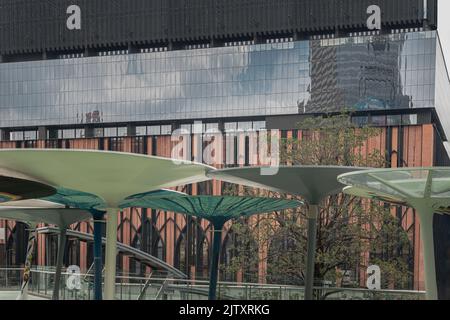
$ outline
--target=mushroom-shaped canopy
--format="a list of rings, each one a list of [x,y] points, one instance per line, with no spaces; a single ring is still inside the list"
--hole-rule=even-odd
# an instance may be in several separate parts
[[[438,299],[439,295],[437,276],[436,259],[439,250],[435,251],[436,241],[434,237],[435,219],[436,213],[443,214],[450,214],[450,168],[409,168],[368,170],[344,174],[338,177],[339,181],[350,187],[343,189],[346,193],[412,207],[416,209],[420,220],[420,233],[423,251],[424,272],[425,278],[425,284],[427,291],[427,298],[432,300]]]
[[[214,300],[216,296],[216,290],[220,248],[223,225],[229,220],[243,216],[248,216],[260,213],[267,213],[280,210],[295,208],[303,204],[299,201],[272,198],[250,197],[214,196],[202,196],[176,195],[164,197],[158,197],[142,195],[137,203],[139,207],[143,207],[169,211],[190,215],[209,220],[213,224],[215,233],[213,237],[210,267],[209,300]]]
[[[213,168],[202,164],[185,161],[176,161],[172,159],[129,153],[86,150],[31,149],[2,149],[0,153],[0,168],[10,171],[20,172],[38,179],[56,188],[62,188],[76,190],[95,195],[104,201],[106,207],[98,209],[118,208],[121,201],[134,194],[208,180],[205,173]]]
[[[140,207],[156,209],[175,212],[190,215],[209,220],[215,225],[219,225],[224,223],[229,220],[243,216],[248,216],[261,213],[267,213],[280,210],[295,208],[301,206],[302,202],[295,200],[290,200],[274,198],[250,197],[216,196],[200,196],[178,195],[164,197],[142,197],[136,202],[136,206]]]
[[[432,204],[437,213],[450,213],[449,207],[450,205],[450,168],[435,168],[411,168],[389,169],[368,170],[345,174],[338,177],[339,181],[351,187],[344,188],[345,193],[402,205],[413,206],[419,201],[426,199]]]
[[[293,194],[301,196],[311,203],[316,204],[326,196],[340,193],[344,186],[336,180],[337,176],[344,173],[356,171],[360,169],[354,167],[332,166],[281,166],[277,168],[257,167],[230,168],[219,170],[215,170],[208,172],[208,176],[220,180],[238,184],[270,190],[276,192]]]

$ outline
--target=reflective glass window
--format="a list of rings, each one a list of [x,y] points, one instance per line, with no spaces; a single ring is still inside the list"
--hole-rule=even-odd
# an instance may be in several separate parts
[[[143,136],[147,135],[147,127],[145,126],[138,126],[135,128],[136,136]]]
[[[172,126],[170,125],[162,125],[161,128],[161,135],[168,135],[172,134]]]
[[[196,49],[190,50],[145,52],[131,55],[108,52],[101,56],[78,59],[64,59],[0,64],[0,127],[22,127],[40,125],[77,125],[139,121],[160,121],[246,117],[306,113],[327,113],[347,109],[362,111],[436,107],[443,118],[448,119],[448,78],[435,30],[423,35],[414,33],[273,43],[263,44],[239,43],[231,47]]]
[[[147,129],[147,134],[150,135],[160,135],[161,133],[161,126],[148,126]]]

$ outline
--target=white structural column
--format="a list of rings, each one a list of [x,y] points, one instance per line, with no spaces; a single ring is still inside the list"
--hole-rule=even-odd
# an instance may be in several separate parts
[[[118,213],[119,209],[113,208],[108,208],[107,213],[106,244],[105,269],[105,291],[104,296],[105,300],[115,300],[115,291],[116,269],[117,243],[117,235],[118,217]]]
[[[420,233],[423,247],[424,261],[425,284],[427,300],[438,300],[437,280],[436,275],[434,242],[433,223],[434,214],[432,206],[422,205],[416,205],[415,207],[419,216],[420,220]]]

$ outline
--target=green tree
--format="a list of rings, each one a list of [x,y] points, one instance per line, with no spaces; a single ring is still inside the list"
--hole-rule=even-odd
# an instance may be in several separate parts
[[[384,287],[406,288],[410,274],[408,267],[410,248],[408,237],[398,218],[392,214],[392,207],[376,202],[371,202],[341,194],[326,198],[321,204],[318,225],[315,276],[318,286],[326,280],[338,286],[344,270],[352,270],[354,277],[354,286],[359,286],[359,272],[367,267],[367,263],[380,265]],[[358,127],[353,124],[348,113],[330,116],[307,118],[297,125],[302,134],[301,140],[296,137],[284,139],[281,144],[281,163],[291,165],[339,165],[365,167],[386,167],[388,163],[381,150],[365,148],[367,141],[381,134],[381,129],[368,126]],[[232,265],[233,270],[243,269],[243,260],[248,266],[263,262],[267,263],[267,282],[303,285],[307,235],[306,230],[306,209],[298,209],[258,216],[253,226],[249,226],[247,221],[236,221],[232,227],[237,238],[244,239],[251,237],[263,247],[268,248],[266,256],[256,255],[253,247],[249,253],[245,248],[236,246]],[[281,197],[289,196],[246,187],[240,188],[226,183],[224,193],[233,195],[240,194]]]

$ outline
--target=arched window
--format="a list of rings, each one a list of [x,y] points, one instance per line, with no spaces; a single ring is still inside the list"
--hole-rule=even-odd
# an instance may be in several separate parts
[[[141,214],[133,208],[131,208],[128,215],[124,212],[120,212],[119,217],[119,224],[117,228],[118,237],[118,241],[119,241],[125,244],[133,244],[132,234],[133,235],[138,233],[137,227],[133,223],[133,218],[136,213],[139,217]],[[128,257],[124,253],[120,251],[118,254],[116,261],[116,268],[122,273],[133,272],[131,268],[127,270],[124,264],[124,257]],[[133,258],[128,261],[133,262]],[[124,238],[127,233],[128,237]],[[105,226],[102,230],[106,230]],[[133,267],[129,265],[128,268]]]
[[[210,224],[205,231],[197,218],[187,217],[186,224],[177,240],[175,247],[174,266],[183,272],[192,277],[192,266],[195,270],[195,278],[200,279],[208,279],[210,248],[210,242],[207,236],[208,232],[211,228]]]
[[[148,219],[148,218],[144,216],[143,223],[139,228],[136,233],[132,241],[132,245],[133,247],[150,254],[164,261],[165,261],[166,257],[165,245],[157,228],[152,219]],[[130,264],[130,273],[141,275],[145,273],[145,266],[140,264],[137,260],[131,259]]]

